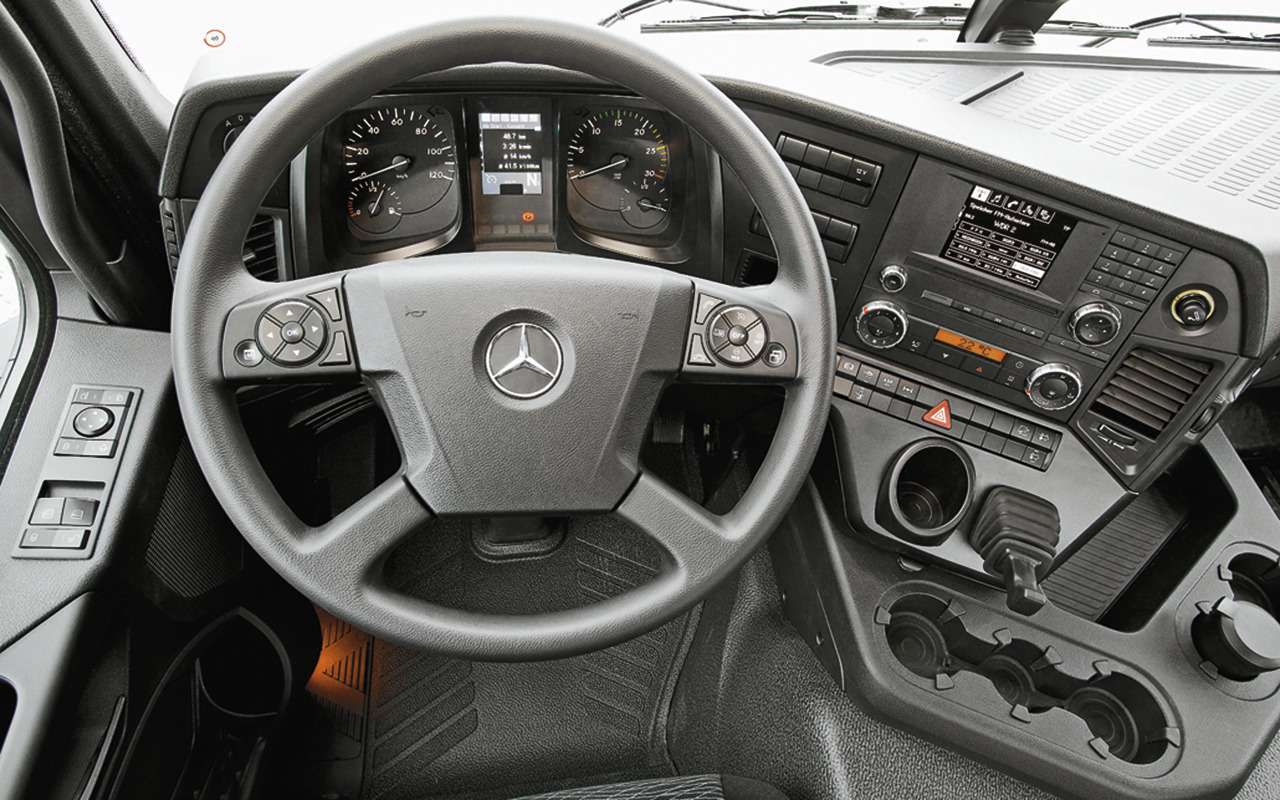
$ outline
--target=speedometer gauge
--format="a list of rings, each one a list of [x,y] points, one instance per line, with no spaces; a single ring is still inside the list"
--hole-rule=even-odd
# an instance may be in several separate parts
[[[343,166],[350,192],[373,179],[393,190],[399,199],[401,213],[408,215],[422,212],[435,206],[453,187],[456,176],[456,153],[452,133],[452,124],[448,113],[391,106],[371,109],[347,129],[342,144]]]
[[[662,222],[670,211],[670,199],[667,192],[670,157],[668,145],[661,129],[638,109],[621,108],[600,111],[586,118],[573,133],[569,140],[566,159],[568,182],[582,199],[598,209],[618,212],[630,227],[637,229],[651,228]]]

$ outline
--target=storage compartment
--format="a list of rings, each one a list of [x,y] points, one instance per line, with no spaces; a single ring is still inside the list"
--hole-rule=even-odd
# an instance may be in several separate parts
[[[297,682],[295,670],[283,641],[259,617],[241,608],[221,617],[199,632],[173,660],[144,710],[127,749],[115,785],[115,796],[135,799],[207,796],[251,797],[268,740],[272,738]]]
[[[893,461],[885,477],[877,504],[877,520],[896,535],[919,544],[936,545],[944,541],[963,519],[972,501],[973,487],[973,468],[968,456],[956,444],[940,439],[926,439],[912,444],[903,449]]]
[[[1051,601],[1062,609],[1120,631],[1134,632],[1146,625],[1238,511],[1236,498],[1204,449],[1194,448],[1174,467],[1065,558],[1042,583]]]
[[[928,681],[933,688],[993,716],[1033,728],[1043,719],[1038,734],[1068,748],[1135,765],[1152,765],[1168,756],[1173,758],[1181,737],[1169,712],[1138,676],[1121,670],[1118,665],[1088,653],[1064,654],[1064,646],[1048,644],[1025,632],[1016,634],[995,614],[972,612],[954,599],[946,600],[931,594],[911,592],[891,603],[886,614],[877,612],[890,652],[910,673]],[[953,691],[971,676],[985,681],[988,691]],[[1070,662],[1089,665],[1089,672],[1071,671]],[[1067,714],[1076,724],[1063,724]]]

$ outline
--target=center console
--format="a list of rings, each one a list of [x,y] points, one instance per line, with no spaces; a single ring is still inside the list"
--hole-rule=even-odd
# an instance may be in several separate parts
[[[1280,531],[1273,512],[1215,422],[1257,370],[1257,351],[1245,345],[1263,309],[1241,289],[1248,275],[1206,248],[1204,237],[1177,229],[1136,208],[1122,220],[1081,204],[1088,193],[998,168],[1002,177],[760,111],[753,116],[787,162],[816,173],[796,178],[818,221],[840,218],[857,230],[852,249],[828,248],[841,326],[835,368],[830,434],[813,472],[814,484],[772,546],[787,615],[845,691],[881,716],[1059,792],[1078,797],[1232,797],[1280,720],[1274,698],[1280,683]],[[726,249],[742,265],[758,268],[761,232],[726,190]],[[830,181],[834,152],[877,164],[876,182],[850,195]]]

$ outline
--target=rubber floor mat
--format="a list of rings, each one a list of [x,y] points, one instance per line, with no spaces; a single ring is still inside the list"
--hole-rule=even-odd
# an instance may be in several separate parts
[[[687,614],[643,636],[603,651],[552,662],[505,664],[458,661],[373,640],[365,650],[354,632],[342,630],[336,619],[325,625],[326,645],[318,670],[308,690],[326,704],[330,720],[324,735],[338,744],[329,754],[330,796],[351,797],[341,786],[341,748],[357,742],[364,760],[360,797],[374,800],[513,796],[558,788],[593,777],[619,780],[672,774],[666,746],[666,715],[691,622]],[[402,591],[452,607],[500,613],[528,613],[577,607],[608,598],[657,574],[660,552],[650,540],[613,518],[574,519],[555,553],[535,559],[496,560],[478,555],[471,522],[439,522],[393,554],[387,566],[388,582]],[[367,652],[367,688],[352,672]],[[363,693],[364,711],[353,711],[357,693]]]

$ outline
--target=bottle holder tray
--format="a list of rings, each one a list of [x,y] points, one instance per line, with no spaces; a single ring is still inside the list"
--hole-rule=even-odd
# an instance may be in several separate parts
[[[889,661],[907,681],[944,699],[1068,750],[1085,759],[1139,777],[1157,777],[1171,770],[1180,756],[1182,732],[1170,703],[1139,670],[1078,644],[1058,638],[968,598],[961,599],[930,583],[907,583],[896,586],[882,598],[874,613],[880,644],[890,652]]]

